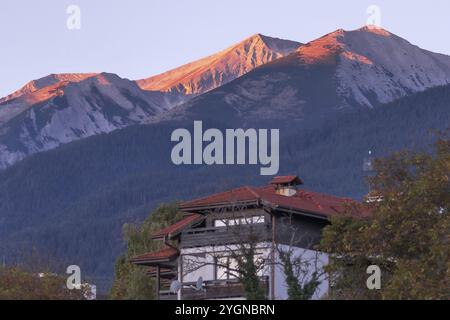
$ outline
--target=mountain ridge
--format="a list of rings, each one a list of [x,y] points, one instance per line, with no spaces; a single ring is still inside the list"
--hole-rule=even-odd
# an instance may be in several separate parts
[[[145,83],[129,80],[109,73],[91,74],[55,74],[30,82],[21,89],[3,99],[0,105],[0,170],[34,153],[50,149],[71,141],[137,124],[153,123],[173,119],[220,118],[249,121],[254,120],[292,119],[300,121],[311,121],[331,113],[371,108],[432,87],[450,83],[450,57],[422,49],[386,30],[369,27],[364,27],[353,31],[337,30],[305,44],[256,34],[218,53],[145,80],[149,87],[145,87]],[[194,78],[201,82],[191,82]]]
[[[24,95],[30,93],[37,91],[51,85],[62,82],[78,82],[90,77],[97,75],[97,73],[61,73],[57,74],[53,73],[35,80],[31,80],[18,90],[4,97],[0,98],[0,104],[6,102]]]
[[[208,113],[208,109],[215,110],[210,114],[218,114],[222,117],[247,117],[289,119],[304,119],[310,115],[318,116],[332,112],[373,108],[380,104],[388,103],[405,96],[437,86],[450,84],[450,57],[422,49],[384,29],[373,29],[366,27],[350,31],[339,29],[301,46],[294,52],[285,57],[269,62],[222,86],[192,99],[184,104],[158,116],[158,120],[179,119],[185,117],[200,118]],[[216,113],[219,105],[223,113]]]
[[[100,133],[106,133],[129,125],[142,123],[168,109],[188,100],[201,92],[192,93],[175,91],[171,92],[152,88],[141,89],[138,81],[132,81],[110,73],[95,73],[77,74],[62,73],[49,75],[29,82],[22,88],[0,100],[0,170],[34,153],[58,147],[59,145]],[[294,41],[279,39],[257,34],[211,56],[191,63],[196,68],[185,71],[182,67],[175,69],[180,78],[188,78],[196,74],[210,82],[209,75],[203,76],[204,72],[214,73],[213,86],[218,86],[239,76],[266,62],[271,61],[296,49],[300,44]],[[216,62],[222,69],[216,70],[209,65],[198,70],[199,61]],[[87,92],[88,87],[95,87],[95,91]],[[111,109],[115,110],[113,116],[108,116]],[[209,90],[207,86],[201,90]],[[105,109],[99,111],[99,106]],[[228,74],[225,69],[231,70]],[[41,122],[39,126],[36,119]]]
[[[298,48],[294,52],[259,66],[235,79],[168,110],[167,105],[183,101],[178,92],[143,91],[136,82],[105,73],[76,82],[61,81],[27,94],[40,96],[44,99],[0,126],[0,155],[10,155],[11,160],[0,173],[0,241],[9,261],[35,247],[54,256],[68,258],[77,262],[87,275],[96,277],[93,283],[100,285],[100,277],[112,278],[114,261],[123,248],[121,231],[124,223],[141,221],[160,203],[197,197],[236,186],[267,183],[270,178],[259,176],[259,166],[175,166],[171,160],[171,133],[178,128],[192,129],[193,120],[203,120],[205,128],[280,128],[280,174],[295,173],[302,177],[308,189],[321,192],[359,199],[368,191],[364,181],[363,161],[371,150],[376,158],[407,147],[412,150],[425,149],[432,138],[427,134],[430,129],[446,129],[450,122],[450,88],[447,67],[450,57],[423,50],[386,30],[364,28],[352,31],[337,30]],[[12,106],[13,100],[0,105]],[[104,292],[109,282],[100,286]],[[81,139],[71,139],[81,133]]]
[[[110,132],[129,125],[141,123],[144,119],[153,116],[162,111],[165,107],[155,104],[146,93],[139,89],[135,82],[121,78],[115,74],[101,73],[77,82],[64,81],[55,83],[47,87],[28,93],[6,102],[2,105],[3,109],[12,108],[17,104],[17,113],[0,127],[0,167],[4,168],[22,159],[31,154],[55,148],[63,144],[97,134]],[[27,99],[32,101],[32,104],[23,103]]]
[[[144,90],[161,91],[175,91],[190,95],[193,94],[200,94],[220,86],[228,82],[232,79],[239,77],[256,67],[286,55],[292,52],[302,44],[298,42],[266,36],[258,33],[247,38],[242,41],[219,52],[149,78],[137,80],[138,85]]]

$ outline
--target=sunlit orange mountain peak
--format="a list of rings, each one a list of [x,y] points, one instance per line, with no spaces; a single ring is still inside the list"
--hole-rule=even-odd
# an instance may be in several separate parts
[[[380,35],[385,36],[387,37],[392,35],[390,32],[379,26],[375,25],[366,25],[357,30],[360,31],[368,32]]]
[[[336,64],[340,61],[347,60],[369,65],[373,64],[372,58],[377,57],[384,60],[387,56],[385,50],[388,46],[394,50],[401,46],[410,46],[411,44],[405,40],[380,27],[372,25],[368,25],[355,30],[349,31],[340,29],[325,35],[302,46],[296,50],[296,54],[300,62],[307,64]]]
[[[52,74],[29,82],[24,86],[20,89],[7,96],[0,99],[0,103],[6,102],[36,91],[55,84],[60,83],[78,82],[88,78],[96,75],[96,73],[63,73],[59,74]]]
[[[285,56],[296,50],[302,44],[298,42],[265,36],[260,34],[256,34],[239,43],[217,53],[161,74],[146,79],[138,80],[137,83],[142,89],[152,91],[177,92],[185,94],[199,94],[211,90],[220,86],[237,78],[259,66]]]

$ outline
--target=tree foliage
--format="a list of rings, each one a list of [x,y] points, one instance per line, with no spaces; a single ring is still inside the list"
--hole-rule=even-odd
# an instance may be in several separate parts
[[[300,265],[304,262],[299,258],[295,259],[293,256],[292,251],[279,251],[280,258],[283,269],[285,276],[285,282],[286,280],[288,299],[291,300],[308,300],[312,298],[317,289],[321,282],[320,277],[317,270],[313,271],[310,278],[303,282],[301,280],[298,274],[299,270],[295,271],[297,265],[297,268],[301,268]],[[292,260],[298,260],[297,264]]]
[[[246,296],[248,300],[266,300],[266,293],[262,285],[261,280],[258,274],[265,263],[265,259],[258,259],[257,256],[256,242],[250,242],[248,243],[238,245],[238,250],[231,251],[231,256],[237,261],[237,272],[239,281],[242,283]]]
[[[81,266],[84,275],[89,275],[101,291],[110,287],[116,258],[123,250],[123,243],[118,235],[125,221],[143,220],[151,208],[173,199],[190,199],[244,185],[262,185],[270,179],[259,175],[259,166],[175,166],[170,159],[172,144],[169,137],[176,128],[190,128],[192,121],[133,126],[73,142],[50,151],[34,155],[0,172],[0,249],[8,263],[19,260],[17,256],[33,247]],[[340,196],[360,198],[367,192],[361,168],[362,161],[369,149],[378,155],[405,148],[422,148],[430,142],[427,132],[430,128],[445,129],[450,122],[450,86],[428,90],[370,110],[364,108],[354,112],[331,113],[319,119],[298,122],[276,120],[272,122],[248,123],[248,119],[242,119],[244,123],[222,123],[224,119],[214,116],[220,123],[210,125],[214,128],[224,129],[232,127],[280,128],[280,174],[296,172],[301,175],[308,189]]]
[[[83,286],[80,290],[68,290],[66,284],[66,277],[51,273],[35,273],[27,271],[19,267],[0,267],[0,300],[84,300],[89,297],[89,289],[87,286]]]
[[[337,298],[362,299],[450,299],[450,140],[443,135],[435,143],[434,152],[399,152],[375,162],[375,175],[369,178],[373,201],[370,206],[372,213],[369,218],[356,219],[348,216],[334,218],[331,225],[325,229],[321,247],[334,256],[327,270],[332,274],[333,286],[332,295]],[[366,285],[366,267],[375,264],[382,269],[382,290],[367,290]]]
[[[127,251],[117,259],[115,266],[115,279],[110,294],[110,299],[124,299],[139,300],[154,299],[154,283],[152,279],[146,275],[146,269],[129,263],[129,259],[137,255],[151,251],[158,250],[163,244],[159,241],[152,240],[151,235],[156,231],[174,223],[182,218],[177,203],[170,203],[161,205],[149,215],[149,216],[141,225],[133,224],[128,224],[124,225],[124,238],[127,244]]]

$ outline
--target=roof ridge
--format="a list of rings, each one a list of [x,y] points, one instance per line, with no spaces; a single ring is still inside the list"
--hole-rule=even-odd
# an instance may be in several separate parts
[[[310,213],[321,216],[330,216],[339,212],[339,207],[350,200],[337,196],[301,188],[298,189],[297,193],[291,196],[287,196],[277,193],[273,184],[258,186],[246,185],[226,191],[220,192],[198,199],[188,201],[182,206],[182,210],[192,210],[194,208],[201,211],[218,206],[224,206],[231,205],[235,203],[248,203],[278,207],[284,209],[294,210],[300,213]]]
[[[241,189],[243,189],[246,187],[240,187],[236,188],[233,188],[233,189],[216,192],[212,194],[207,195],[203,197],[195,198],[195,199],[182,202],[181,206],[183,206],[184,203],[188,203],[195,202],[207,199],[213,196],[219,195],[222,194],[233,193],[233,191]]]

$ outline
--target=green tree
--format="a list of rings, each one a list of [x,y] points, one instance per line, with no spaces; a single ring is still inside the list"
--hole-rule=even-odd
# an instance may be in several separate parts
[[[258,273],[264,265],[264,260],[260,259],[257,259],[257,250],[255,247],[256,243],[252,242],[244,244],[239,244],[238,247],[240,249],[231,251],[231,257],[235,259],[237,263],[237,270],[238,278],[242,284],[248,300],[266,300],[266,293],[261,283],[261,280]]]
[[[299,273],[303,273],[307,274],[309,272],[302,270],[302,264],[306,263],[299,257],[293,257],[292,251],[284,251],[280,250],[279,254],[285,277],[287,288],[288,300],[308,300],[312,298],[317,289],[321,282],[320,277],[317,270],[313,271],[310,278],[302,282],[303,277],[300,276]]]
[[[450,140],[442,135],[436,141],[433,152],[398,152],[389,157],[375,161],[375,175],[369,179],[372,200],[369,207],[372,213],[368,218],[355,218],[350,215],[333,218],[330,226],[325,229],[321,249],[333,255],[327,270],[331,275],[333,289],[330,297],[352,299],[450,299]],[[382,269],[382,290],[368,290],[366,286],[366,267],[375,264]],[[363,211],[368,208],[359,208]]]
[[[146,274],[146,269],[129,263],[129,259],[137,255],[160,249],[163,244],[161,241],[156,241],[151,239],[152,234],[156,231],[174,223],[181,219],[182,215],[178,209],[178,203],[162,204],[148,216],[149,217],[140,225],[134,224],[128,224],[124,225],[124,237],[127,244],[127,249],[125,253],[118,257],[115,266],[115,279],[110,294],[110,299],[124,299],[137,300],[154,299],[154,282]]]

